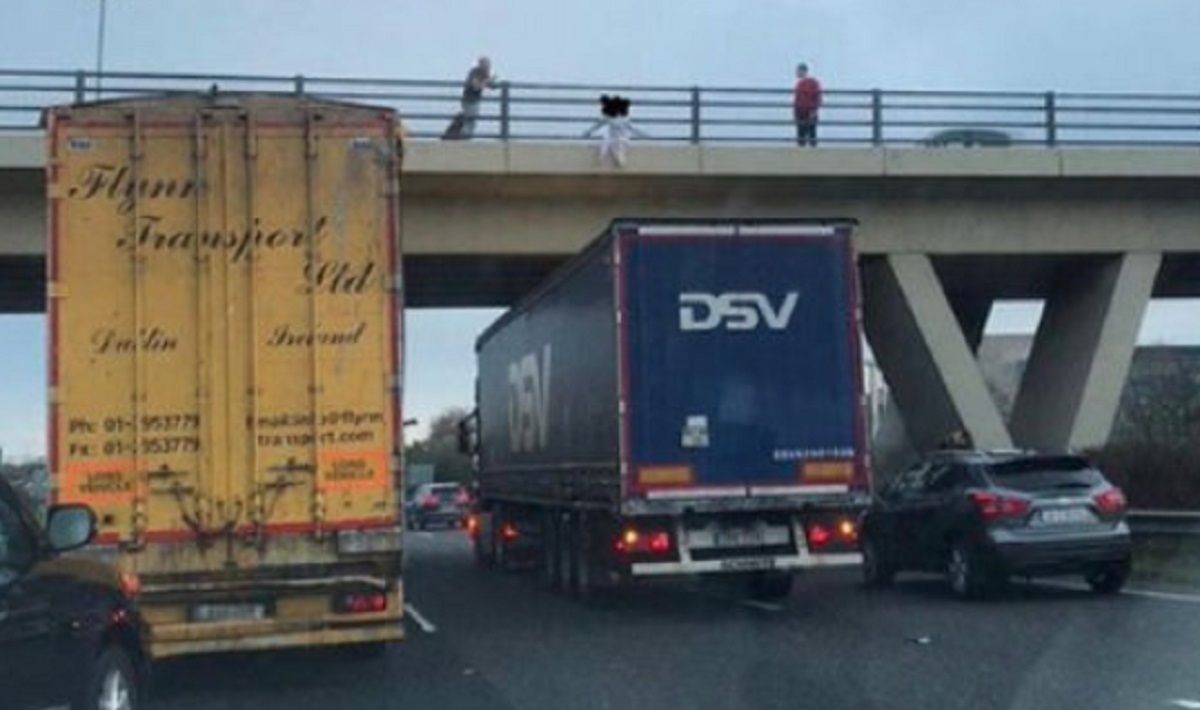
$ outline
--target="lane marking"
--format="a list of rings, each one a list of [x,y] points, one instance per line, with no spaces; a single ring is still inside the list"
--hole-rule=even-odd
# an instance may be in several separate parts
[[[735,599],[736,602],[744,606],[764,611],[775,612],[780,612],[784,611],[784,606],[777,604],[749,599]]]
[[[1200,595],[1192,595],[1180,593],[1175,593],[1133,588],[1128,588],[1121,591],[1121,595],[1147,598],[1156,600],[1195,604],[1200,604]],[[1074,591],[1091,591],[1087,585],[1051,580],[1034,581],[1031,586],[1039,586]],[[1196,710],[1200,710],[1199,704]]]
[[[1175,707],[1184,708],[1188,710],[1200,710],[1200,701],[1184,699],[1176,699],[1168,701],[1167,703]]]
[[[411,604],[405,604],[404,609],[408,616],[412,618],[423,632],[429,634],[433,634],[437,632],[437,627],[425,617]]]

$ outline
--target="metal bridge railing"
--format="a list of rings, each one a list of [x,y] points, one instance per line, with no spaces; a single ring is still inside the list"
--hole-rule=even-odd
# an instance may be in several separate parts
[[[826,90],[819,131],[821,144],[858,146],[956,144],[966,143],[1041,146],[1157,146],[1200,147],[1200,94],[859,90]],[[701,87],[504,82],[486,96],[475,137],[480,140],[533,141],[578,141],[599,115],[598,95],[616,92],[633,100],[632,121],[654,142],[685,144],[794,144],[790,88]],[[396,107],[415,138],[437,138],[459,107],[460,81],[253,75],[110,72],[0,69],[0,131],[35,128],[45,106],[142,95],[201,92],[216,86],[223,91],[270,91]]]

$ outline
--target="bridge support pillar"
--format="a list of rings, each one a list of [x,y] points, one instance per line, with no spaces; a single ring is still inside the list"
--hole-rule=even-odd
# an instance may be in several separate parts
[[[968,346],[971,352],[977,355],[984,336],[986,326],[994,302],[993,298],[972,294],[959,294],[947,293],[946,296]]]
[[[951,304],[927,255],[906,253],[865,259],[863,265],[864,325],[868,339],[906,423],[909,438],[918,451],[935,448],[950,432],[962,427],[969,431],[980,448],[1006,448],[1012,446],[1008,431],[984,380],[973,350],[981,339],[991,302]]]
[[[1082,449],[1105,444],[1117,410],[1142,321],[1162,259],[1159,253],[1129,253],[1070,270],[1059,278],[1046,302],[1011,417],[1011,433],[1018,446],[1046,450]]]

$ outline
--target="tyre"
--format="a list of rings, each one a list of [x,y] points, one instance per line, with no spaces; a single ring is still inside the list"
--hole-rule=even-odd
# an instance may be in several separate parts
[[[582,598],[587,598],[594,592],[593,571],[589,554],[587,529],[586,531],[587,517],[577,515],[571,540],[572,561],[575,574],[575,591]]]
[[[559,571],[561,563],[558,549],[559,539],[556,513],[550,512],[543,515],[542,546],[542,567],[541,574],[543,582],[546,586],[552,589],[558,587]]]
[[[783,599],[790,595],[794,582],[794,575],[788,572],[778,571],[764,571],[753,573],[748,580],[748,592],[752,598],[761,601],[773,601]]]
[[[491,521],[492,517],[490,514],[480,514],[479,519],[480,524],[474,539],[474,555],[477,566],[481,568],[491,568],[495,562],[494,548],[492,547],[493,537]]]
[[[492,531],[492,539],[491,546],[495,566],[500,570],[506,572],[511,571],[512,565],[511,554],[502,536],[502,530],[505,523],[498,513],[494,519]]]
[[[565,594],[574,594],[576,587],[575,555],[573,553],[572,516],[566,515],[560,517],[557,522],[557,545],[559,562],[557,572],[557,588]]]
[[[1090,572],[1085,576],[1085,580],[1092,590],[1099,594],[1116,594],[1123,588],[1131,573],[1131,563],[1128,559],[1121,562],[1104,565]]]
[[[135,710],[140,707],[140,700],[137,676],[129,656],[125,650],[118,646],[110,646],[101,653],[93,667],[83,690],[83,695],[75,705],[82,710]]]
[[[862,546],[863,564],[862,563],[863,581],[866,587],[879,588],[889,586],[894,580],[896,570],[893,562],[879,544],[869,539],[864,539]]]
[[[975,547],[963,541],[957,541],[952,544],[947,563],[947,574],[952,592],[961,599],[979,599],[994,589],[993,576],[984,563]]]

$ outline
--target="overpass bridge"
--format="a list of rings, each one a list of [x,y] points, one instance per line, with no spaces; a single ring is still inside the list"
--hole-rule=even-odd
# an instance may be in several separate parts
[[[905,92],[831,92],[824,148],[790,146],[786,91],[617,86],[634,100],[639,122],[660,138],[635,145],[624,170],[597,164],[594,149],[576,137],[602,87],[504,85],[485,118],[490,126],[476,142],[429,141],[454,108],[458,82],[381,82],[288,78],[282,89],[398,105],[413,127],[402,179],[406,291],[410,307],[508,305],[616,217],[749,217],[834,216],[858,219],[866,334],[918,447],[931,446],[951,429],[964,425],[982,446],[1081,447],[1102,444],[1111,426],[1145,307],[1151,298],[1200,297],[1200,125],[1178,116],[1200,109],[1200,97],[1090,97],[1086,95]],[[0,307],[11,312],[42,310],[44,248],[42,139],[19,107],[0,137]],[[1046,307],[1012,417],[1004,422],[985,384],[975,356],[992,304],[1003,299],[1045,299]],[[146,75],[108,75],[102,96],[161,91],[163,81],[182,91],[207,81],[249,89],[284,78],[159,76],[157,87],[139,88]],[[1015,136],[1006,147],[928,146],[918,138],[930,131],[963,124],[1010,128]],[[44,104],[92,97],[88,74],[35,75],[37,97],[65,76],[73,81]],[[1116,108],[1135,119],[1112,120]]]

